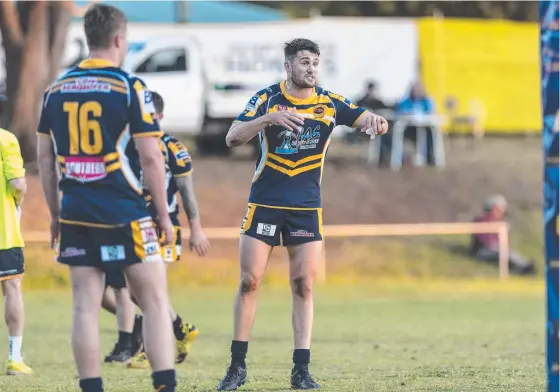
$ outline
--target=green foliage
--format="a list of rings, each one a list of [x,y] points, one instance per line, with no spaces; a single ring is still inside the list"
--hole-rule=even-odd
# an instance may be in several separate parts
[[[251,1],[259,4],[280,9],[284,11],[293,17],[308,17],[310,9],[315,8],[321,11],[321,15],[328,16],[400,17],[421,17],[432,16],[436,10],[441,12],[445,17],[464,18],[479,18],[508,19],[522,21],[536,21],[538,16],[538,3],[534,1],[400,1],[370,1],[366,2],[352,1],[320,1],[316,2],[302,1],[295,2],[281,1],[270,2],[266,1]]]

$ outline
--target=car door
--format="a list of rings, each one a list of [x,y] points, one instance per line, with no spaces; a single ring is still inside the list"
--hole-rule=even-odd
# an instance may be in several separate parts
[[[158,92],[163,98],[165,103],[164,116],[161,127],[170,132],[183,132],[194,133],[200,130],[204,115],[204,82],[201,72],[200,56],[186,45],[175,44],[153,49],[144,60],[137,65],[133,72],[144,81],[150,89]]]

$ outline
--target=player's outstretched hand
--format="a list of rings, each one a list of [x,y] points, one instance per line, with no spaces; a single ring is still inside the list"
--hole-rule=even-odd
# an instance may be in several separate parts
[[[205,233],[201,230],[191,231],[189,242],[189,248],[191,251],[194,250],[197,252],[198,256],[206,256],[210,248],[210,244],[208,239]]]
[[[376,135],[384,135],[388,130],[388,123],[386,119],[380,116],[370,112],[366,115],[365,122],[365,126],[360,131],[369,135],[373,138]]]
[[[161,245],[167,245],[173,242],[174,238],[174,228],[172,223],[168,215],[166,217],[162,219],[160,217],[159,222],[159,227],[163,237],[161,241]]]
[[[58,219],[53,219],[51,220],[50,231],[50,249],[54,249],[59,239],[60,231],[60,223]]]
[[[304,123],[305,116],[296,112],[290,111],[278,111],[265,115],[267,116],[266,120],[269,125],[275,125],[280,126],[291,131],[295,131],[299,130]]]

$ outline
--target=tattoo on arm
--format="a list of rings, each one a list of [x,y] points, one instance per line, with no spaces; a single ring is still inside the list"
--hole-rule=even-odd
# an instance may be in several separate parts
[[[197,218],[199,213],[198,209],[198,205],[194,190],[194,185],[192,175],[180,177],[175,178],[178,189],[181,196],[183,207],[188,217],[189,221]]]

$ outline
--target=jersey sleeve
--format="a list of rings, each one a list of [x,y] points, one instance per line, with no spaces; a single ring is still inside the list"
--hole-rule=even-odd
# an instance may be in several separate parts
[[[41,110],[39,123],[38,128],[38,134],[48,136],[50,136],[50,132],[51,128],[49,121],[47,99],[48,101],[48,90],[44,95],[43,100],[43,104]]]
[[[353,128],[355,128],[356,123],[359,118],[366,110],[356,105],[346,98],[337,94],[331,93],[329,92],[328,94],[332,101],[335,107],[336,113],[336,125],[344,125]]]
[[[186,146],[178,140],[174,138],[170,138],[166,143],[168,151],[168,165],[171,172],[174,177],[179,177],[186,176],[192,173],[193,169],[191,156]]]
[[[158,121],[151,116],[156,113],[152,98],[152,94],[151,93],[143,81],[137,78],[131,78],[130,81],[132,88],[132,92],[130,95],[129,120],[129,128],[133,137],[160,137],[162,134]]]
[[[6,131],[2,131],[2,135],[0,143],[0,157],[2,161],[3,170],[3,174],[6,180],[8,181],[25,176],[25,170],[23,166],[24,165],[19,143],[15,135]]]
[[[268,99],[267,93],[264,91],[259,91],[249,100],[246,106],[244,111],[237,117],[235,121],[246,122],[257,119],[263,115],[266,114],[267,106],[266,104]]]

